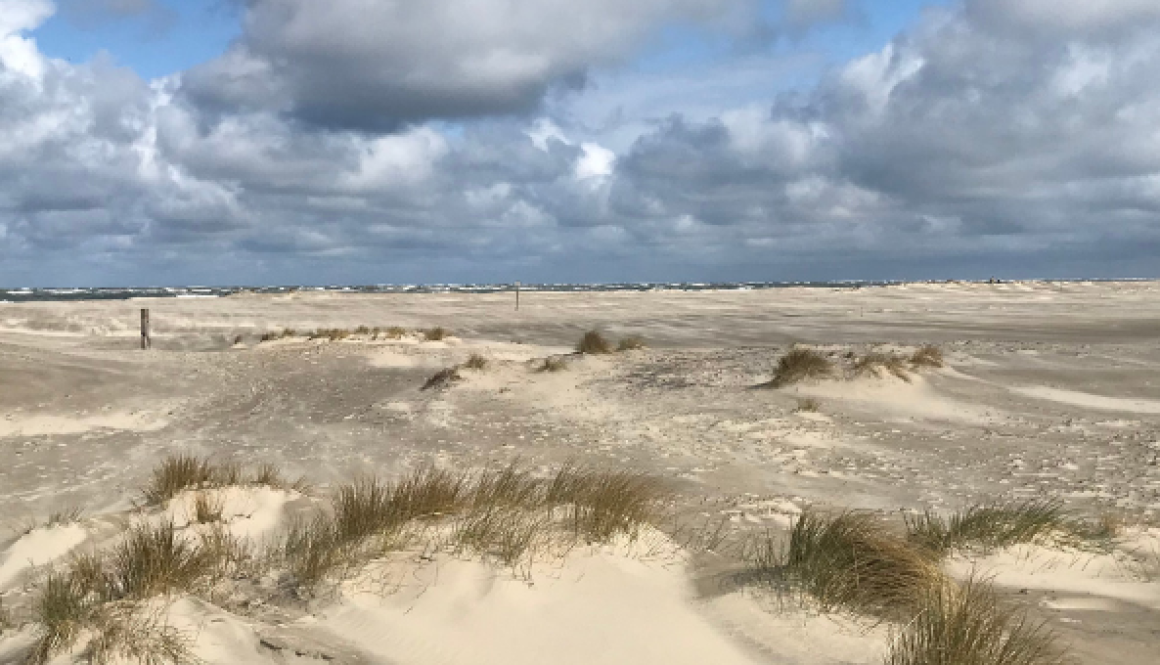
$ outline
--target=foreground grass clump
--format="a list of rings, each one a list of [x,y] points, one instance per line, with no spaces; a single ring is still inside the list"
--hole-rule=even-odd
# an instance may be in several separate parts
[[[185,534],[168,521],[157,525],[137,524],[110,550],[74,556],[67,569],[50,571],[42,584],[31,609],[39,632],[26,662],[37,665],[49,662],[54,656],[72,649],[82,638],[89,638],[83,654],[92,663],[134,662],[179,664],[193,661],[184,637],[160,620],[158,610],[150,610],[144,601],[156,596],[201,592],[230,573],[231,568],[250,557],[245,548],[222,531],[212,531],[199,535]]]
[[[932,587],[922,597],[919,611],[902,629],[893,642],[885,661],[886,665],[1054,665],[1065,662],[1054,636],[1043,623],[1031,621],[1024,612],[1003,605],[990,586],[971,578],[960,586],[948,583]]]
[[[847,512],[832,517],[806,511],[795,522],[787,544],[781,545],[767,538],[759,544],[751,557],[751,567],[756,577],[812,597],[823,611],[845,610],[885,617],[900,618],[915,610],[932,587],[942,583],[942,574],[935,557],[894,534],[886,523],[869,513]]]
[[[585,333],[577,344],[576,351],[580,353],[594,355],[612,354],[614,350],[613,343],[597,330],[592,330]]]
[[[896,355],[881,353],[870,353],[855,360],[853,368],[854,377],[858,377],[867,375],[878,376],[890,374],[909,383],[910,379],[905,358]]]
[[[925,367],[936,368],[940,368],[944,367],[945,363],[942,351],[939,348],[932,345],[925,345],[916,350],[910,357],[910,364],[916,368]]]
[[[795,348],[780,358],[776,366],[773,379],[765,385],[769,387],[778,388],[812,379],[820,379],[832,376],[834,372],[834,364],[828,357],[814,350],[802,348]]]
[[[624,472],[600,472],[568,465],[549,478],[540,478],[515,465],[468,474],[458,474],[430,469],[420,470],[393,484],[367,479],[338,488],[329,510],[294,525],[279,548],[293,588],[306,593],[325,580],[343,576],[373,558],[403,547],[420,533],[444,533],[434,546],[474,552],[512,566],[557,543],[606,543],[618,534],[635,535],[637,529],[654,518],[663,492],[657,480]]]
[[[970,548],[990,550],[1052,538],[1082,538],[1084,531],[1081,524],[1069,518],[1057,500],[1031,500],[1029,501],[971,506],[962,511],[943,517],[931,511],[906,518],[909,540],[942,555]]]

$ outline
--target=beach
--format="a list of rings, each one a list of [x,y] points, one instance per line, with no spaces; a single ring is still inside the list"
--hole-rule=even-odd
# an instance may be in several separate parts
[[[541,477],[569,464],[655,476],[666,488],[664,518],[639,533],[512,568],[465,554],[404,552],[377,562],[378,587],[365,572],[341,581],[329,597],[246,609],[193,595],[174,597],[164,611],[205,663],[339,662],[350,663],[880,663],[898,626],[845,612],[824,612],[733,583],[747,537],[788,531],[804,510],[865,510],[903,524],[903,515],[954,511],[986,503],[1053,500],[1078,518],[1122,522],[1115,545],[1099,551],[1048,547],[1037,542],[950,557],[944,566],[952,578],[987,575],[1002,595],[1054,630],[1078,663],[1149,663],[1160,645],[1160,282],[1015,282],[703,291],[522,292],[518,311],[514,293],[347,294],[328,292],[0,304],[0,574],[0,598],[19,615],[46,570],[80,551],[115,540],[128,522],[172,513],[174,506],[144,507],[140,491],[165,456],[181,453],[253,468],[265,463],[310,481],[312,491],[246,489],[221,500],[236,509],[230,528],[249,539],[270,541],[340,484],[371,475],[390,482],[422,468],[484,469],[516,464]],[[835,359],[844,375],[769,388],[778,360],[796,345]],[[868,353],[907,359],[926,344],[938,348],[943,365],[850,374]],[[615,341],[639,335],[644,347],[607,354],[575,354],[576,342],[591,329]],[[21,663],[37,629],[29,623],[0,633],[0,663]],[[421,389],[436,372],[463,364],[475,354],[487,362],[434,389]],[[722,532],[720,545],[695,547],[690,536],[709,523]],[[140,350],[139,311],[150,309],[152,350]],[[47,517],[75,509],[82,517],[48,527]],[[318,329],[343,330],[342,336],[310,339]],[[549,357],[563,362],[562,371],[542,371]]]

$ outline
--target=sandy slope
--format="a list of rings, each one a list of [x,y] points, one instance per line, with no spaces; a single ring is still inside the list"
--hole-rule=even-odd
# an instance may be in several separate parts
[[[170,450],[183,450],[251,463],[272,461],[325,485],[371,471],[388,477],[431,462],[455,468],[517,459],[540,468],[572,459],[657,473],[679,492],[674,511],[689,520],[729,519],[738,530],[781,529],[806,504],[878,509],[951,508],[990,498],[1059,497],[1085,515],[1112,509],[1146,522],[1160,519],[1160,284],[917,285],[863,290],[807,289],[717,293],[526,294],[517,314],[507,295],[364,296],[325,294],[136,302],[0,304],[0,517],[14,528],[69,506],[83,506],[89,518],[83,527],[0,532],[0,593],[13,600],[33,568],[82,544],[105,539],[127,515],[152,464]],[[335,604],[282,628],[185,598],[173,607],[174,621],[196,626],[206,662],[292,662],[288,639],[305,654],[325,652],[345,662],[424,663],[541,662],[555,648],[575,662],[878,662],[888,636],[837,619],[771,611],[760,598],[701,584],[703,560],[660,566],[627,552],[589,552],[545,572],[534,586],[487,572],[474,561],[442,561],[438,583],[386,596],[350,589]],[[1048,576],[1014,552],[986,561],[1002,584],[1073,642],[1081,662],[1146,662],[1160,647],[1157,580],[1137,565],[1125,579],[1104,566],[1054,563]],[[925,372],[908,383],[887,377],[769,391],[756,389],[788,343],[800,341],[862,351],[877,343],[905,349],[931,340],[945,349],[950,367]],[[256,344],[262,330],[364,325],[445,326],[457,333],[452,340]],[[565,353],[585,328],[644,335],[652,348],[606,358],[575,358],[566,372],[536,373],[534,364],[548,354]],[[276,531],[299,499],[259,494],[233,497],[239,532],[258,538]],[[446,391],[418,391],[428,375],[475,352],[489,356],[492,366]],[[136,352],[135,310],[149,305],[158,332],[155,352]],[[803,396],[820,400],[820,413],[794,413]],[[0,640],[0,664],[16,650],[18,642]],[[477,636],[446,647],[444,633]],[[574,627],[552,632],[550,617]],[[660,632],[681,637],[666,646]]]

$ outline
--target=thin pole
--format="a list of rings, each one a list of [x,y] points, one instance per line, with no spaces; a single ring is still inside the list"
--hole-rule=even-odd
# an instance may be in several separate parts
[[[150,323],[150,311],[146,308],[141,308],[141,348],[144,350],[151,348]]]
[[[518,280],[515,284],[516,304],[515,308],[518,312],[520,304],[520,290],[521,284]]]

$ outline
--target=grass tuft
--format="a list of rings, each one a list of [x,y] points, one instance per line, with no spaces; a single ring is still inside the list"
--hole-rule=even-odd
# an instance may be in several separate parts
[[[757,579],[778,584],[811,596],[824,611],[844,610],[896,618],[914,611],[930,588],[941,583],[942,575],[934,555],[893,534],[887,524],[869,513],[847,512],[831,517],[807,511],[796,520],[787,544],[782,545],[769,538],[762,540],[750,556],[750,569]]]
[[[407,332],[405,328],[398,326],[390,326],[384,332],[385,336],[390,339],[396,340],[401,339],[406,336]]]
[[[620,340],[617,347],[617,351],[620,352],[645,349],[645,345],[643,337],[636,335],[631,335]]]
[[[856,377],[867,375],[878,377],[886,373],[908,382],[910,378],[905,359],[892,354],[876,353],[870,353],[857,359],[854,364],[853,371]]]
[[[192,508],[191,520],[198,524],[207,524],[220,522],[223,516],[224,504],[221,498],[206,492],[200,492],[195,495]]]
[[[462,365],[464,368],[474,370],[481,371],[487,368],[489,364],[489,360],[485,357],[476,353],[470,356]]]
[[[585,333],[577,344],[576,349],[579,353],[600,355],[612,353],[614,349],[612,343],[597,330],[592,330]]]
[[[790,385],[811,379],[819,379],[832,376],[834,369],[833,362],[824,355],[811,349],[795,348],[780,358],[776,366],[773,379],[765,385],[769,387],[777,388]]]
[[[188,489],[198,489],[211,484],[214,479],[213,467],[207,460],[186,454],[178,454],[167,457],[154,469],[150,482],[142,492],[147,503],[153,505],[161,504]]]
[[[1054,536],[1079,535],[1075,522],[1064,513],[1060,502],[1052,500],[1032,500],[1022,502],[1002,503],[972,506],[943,518],[930,510],[916,516],[906,516],[907,530],[911,541],[941,555],[972,548],[987,550],[998,549],[1020,544],[1034,542]]]
[[[911,365],[916,368],[924,367],[939,368],[944,367],[945,363],[943,353],[939,348],[932,345],[925,345],[918,349],[911,355],[910,360]]]
[[[178,530],[170,520],[156,525],[141,524],[131,527],[125,537],[109,551],[105,561],[102,595],[111,600],[128,598],[137,599],[193,590],[215,570],[218,563],[207,549]]]
[[[990,586],[976,579],[969,579],[960,586],[948,583],[930,587],[921,598],[921,610],[896,634],[885,661],[885,665],[1054,665],[1064,662],[1062,650],[1057,647],[1055,636],[1043,623],[1030,620],[1025,612],[1002,604]]]
[[[423,391],[435,389],[440,390],[447,389],[457,382],[463,379],[456,367],[451,367],[441,370],[429,378],[421,388]]]
[[[424,338],[428,341],[441,341],[450,336],[452,334],[448,330],[442,327],[434,327],[423,331]]]

